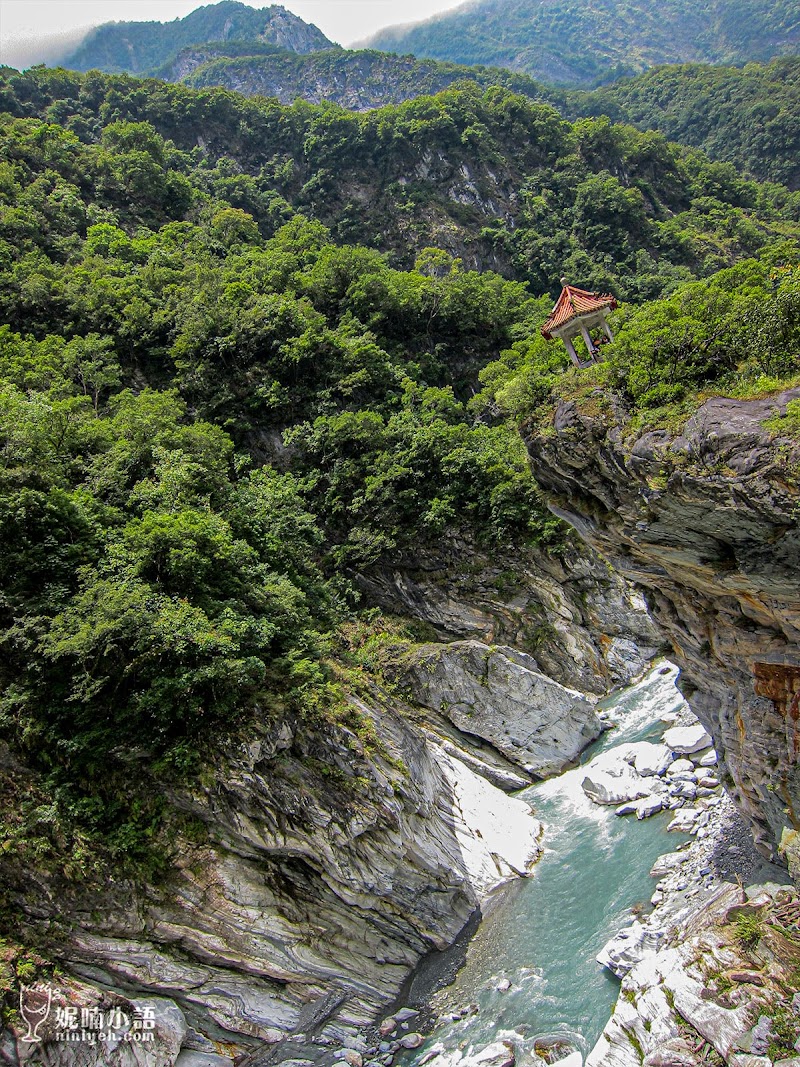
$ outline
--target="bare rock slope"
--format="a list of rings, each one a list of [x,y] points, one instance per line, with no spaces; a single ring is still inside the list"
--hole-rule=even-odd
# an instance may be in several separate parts
[[[542,778],[559,773],[599,736],[603,728],[590,700],[577,691],[564,687],[542,673],[533,657],[507,647],[488,646],[476,641],[463,641],[445,645],[425,645],[415,652],[407,668],[406,679],[417,702],[442,713],[463,733],[482,738],[531,777]]]
[[[169,797],[201,831],[176,843],[174,869],[165,883],[143,887],[121,880],[82,888],[30,869],[7,872],[12,903],[19,912],[21,934],[45,933],[72,974],[122,996],[172,998],[190,1028],[204,1039],[240,1047],[317,1029],[365,1026],[396,996],[410,969],[424,953],[449,946],[489,891],[506,879],[526,874],[538,856],[541,829],[529,806],[496,788],[377,695],[375,701],[358,709],[373,722],[380,746],[366,751],[360,738],[342,726],[309,733],[290,720],[268,724],[238,749],[221,754],[202,786]]]

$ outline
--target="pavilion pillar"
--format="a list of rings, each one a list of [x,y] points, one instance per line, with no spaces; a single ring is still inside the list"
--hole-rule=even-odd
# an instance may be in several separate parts
[[[580,368],[581,362],[573,345],[571,338],[566,337],[562,337],[563,342],[574,365]]]
[[[591,338],[585,325],[581,322],[580,326],[581,334],[587,349],[589,359],[594,360],[594,346],[591,340]]]
[[[614,342],[614,337],[610,327],[604,317],[602,317],[601,322],[602,326],[607,337],[610,342]]]

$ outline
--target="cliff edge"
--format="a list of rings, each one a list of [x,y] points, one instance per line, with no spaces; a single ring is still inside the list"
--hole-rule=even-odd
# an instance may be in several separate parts
[[[754,400],[708,399],[681,425],[646,425],[618,399],[600,391],[557,403],[550,424],[523,427],[533,470],[554,512],[568,521],[589,544],[644,591],[654,620],[673,646],[671,656],[682,669],[681,684],[696,713],[714,737],[730,793],[753,827],[756,843],[764,855],[774,859],[784,830],[797,831],[800,818],[800,730],[800,534],[798,527],[800,448],[785,417],[788,403],[800,396],[797,388]]]

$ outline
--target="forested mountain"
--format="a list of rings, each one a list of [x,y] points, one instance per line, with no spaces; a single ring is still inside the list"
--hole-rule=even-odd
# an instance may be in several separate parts
[[[468,81],[484,87],[502,85],[535,99],[547,99],[550,91],[527,76],[499,68],[470,67],[433,60],[422,60],[379,51],[326,50],[304,55],[262,46],[259,54],[249,43],[232,42],[185,49],[156,73],[160,78],[197,87],[219,86],[249,96],[258,95],[275,98],[285,104],[301,98],[313,103],[330,102],[351,110],[364,111],[439,92],[460,81]]]
[[[786,4],[779,0],[714,0],[700,7],[689,0],[665,0],[661,3],[631,4],[624,0],[603,0],[591,6],[579,0],[557,0],[543,4],[536,0],[478,0],[421,23],[384,30],[373,36],[366,44],[375,49],[466,64],[488,64],[525,72],[548,83],[590,86],[662,64],[691,62],[736,63],[767,60],[775,56],[796,53],[800,47],[800,11],[796,4]]]
[[[523,74],[502,68],[472,67],[375,51],[324,50],[302,55],[259,42],[219,42],[185,49],[157,72],[160,78],[201,88],[217,86],[248,95],[271,97],[288,104],[299,98],[314,103],[330,102],[352,110],[364,111],[438,92],[464,81],[484,87],[500,85],[536,101],[551,103],[566,119],[605,115],[643,130],[656,129],[672,140],[701,149],[712,158],[731,162],[761,180],[776,180],[794,189],[800,187],[800,57],[787,57],[764,64],[748,63],[744,68],[690,64],[661,68],[590,91],[554,89]]]
[[[185,17],[169,23],[151,22],[113,22],[104,24],[91,31],[76,50],[62,59],[65,66],[82,71],[94,69],[112,72],[152,73],[170,60],[182,49],[218,41],[252,42],[255,48],[265,44],[299,53],[334,47],[321,31],[278,5],[257,9],[233,0],[222,0],[222,2],[198,8]]]
[[[274,102],[132,79],[39,70],[4,78],[7,107],[19,115],[62,116],[65,127],[83,139],[98,140],[105,125],[116,120],[149,122],[191,159],[171,168],[167,182],[178,182],[182,169],[201,161],[210,191],[219,190],[262,224],[288,210],[303,210],[330,226],[337,240],[364,242],[394,253],[403,266],[413,263],[413,249],[434,243],[473,267],[493,267],[532,284],[536,293],[551,291],[564,271],[595,288],[612,288],[624,296],[647,296],[696,273],[709,273],[754,252],[787,228],[797,211],[796,196],[743,180],[731,165],[712,164],[698,153],[669,145],[663,138],[593,119],[568,125],[554,110],[498,88],[465,87],[361,115],[299,102],[287,108]]]
[[[643,129],[657,129],[670,139],[701,148],[713,158],[733,162],[761,178],[780,182],[794,189],[800,187],[800,57],[786,57],[764,65],[749,63],[744,68],[685,65],[657,69],[593,92],[568,94],[556,105],[571,117],[605,114]]]
[[[345,724],[365,746],[378,743],[343,692],[367,684],[370,615],[359,618],[352,574],[462,531],[485,543],[562,549],[565,532],[542,506],[516,428],[497,417],[500,410],[529,413],[560,377],[565,356],[537,333],[562,274],[634,302],[660,297],[651,327],[629,308],[615,367],[645,409],[738,367],[744,329],[759,340],[747,376],[791,374],[795,365],[781,347],[796,327],[796,305],[772,288],[800,253],[798,195],[740,179],[733,167],[604,120],[563,121],[555,111],[499,88],[467,87],[363,115],[301,103],[294,106],[124,77],[37,70],[2,74],[0,141],[0,437],[2,441],[0,731],[42,778],[5,780],[1,794],[8,855],[68,865],[76,878],[102,854],[149,864],[165,812],[152,780],[195,772],[210,737],[287,705],[301,722]],[[681,315],[678,357],[659,331],[676,307]],[[507,274],[467,269],[491,262]]]
[[[730,162],[759,179],[777,181],[795,190],[800,184],[800,128],[797,120],[800,79],[800,59],[790,56],[764,65],[750,62],[745,67],[687,64],[648,72],[593,91],[558,89],[537,81],[518,69],[465,64],[376,51],[354,51],[333,47],[321,33],[277,5],[258,11],[234,0],[222,0],[173,23],[114,23],[98,28],[65,63],[68,68],[150,73],[162,79],[202,88],[218,86],[246,95],[272,97],[287,105],[299,99],[362,111],[437,93],[464,81],[486,88],[497,84],[536,101],[551,103],[568,119],[604,115],[642,130],[656,129],[669,139],[704,150],[711,158]],[[753,27],[773,26],[770,46],[753,43],[752,53],[758,55],[797,49],[797,17],[789,10],[778,17],[776,12],[753,15]],[[714,24],[725,27],[734,17],[728,13]],[[741,48],[735,58],[751,54],[738,37]],[[618,42],[622,47],[624,34],[620,28]],[[513,9],[521,19],[522,6]]]

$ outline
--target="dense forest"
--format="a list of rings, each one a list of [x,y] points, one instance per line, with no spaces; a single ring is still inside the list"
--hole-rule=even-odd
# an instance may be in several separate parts
[[[490,267],[531,286],[534,295],[555,294],[561,274],[624,297],[658,295],[666,286],[719,270],[782,236],[792,237],[797,229],[798,197],[781,186],[744,180],[733,165],[709,162],[700,152],[668,143],[662,136],[596,119],[566,123],[552,107],[527,100],[502,88],[464,86],[365,114],[354,114],[330,105],[315,107],[300,101],[291,106],[214,89],[202,91],[130,78],[37,69],[23,75],[8,70],[0,80],[0,93],[8,114],[56,121],[80,143],[94,143],[114,121],[147,122],[173,145],[154,166],[159,173],[168,167],[160,195],[180,213],[190,199],[188,175],[196,170],[209,194],[222,196],[252,215],[263,231],[298,209],[329,226],[336,241],[371,245],[393,254],[396,266],[410,267],[419,248],[435,244],[472,267]],[[137,221],[148,224],[151,208],[144,204]]]
[[[485,64],[527,73],[547,83],[590,87],[666,63],[741,63],[797,53],[800,42],[800,14],[796,6],[773,0],[715,0],[702,8],[685,0],[668,0],[657,5],[642,5],[620,0],[604,0],[591,6],[577,0],[543,4],[535,0],[479,0],[420,23],[380,31],[367,42],[370,48],[464,64]]]
[[[156,72],[159,78],[200,88],[221,87],[244,95],[270,97],[288,105],[299,98],[314,103],[331,102],[350,110],[364,111],[429,95],[469,82],[485,88],[499,85],[539,103],[549,103],[568,119],[605,115],[643,131],[656,130],[671,140],[700,149],[711,158],[732,163],[761,180],[778,181],[792,189],[800,188],[800,128],[797,117],[800,100],[800,58],[791,55],[766,64],[748,63],[744,68],[694,64],[664,67],[590,91],[555,89],[521,73],[495,67],[469,66],[374,51],[327,49],[302,54],[264,42],[243,40],[216,42],[184,48]]]
[[[539,103],[551,103],[567,120],[604,115],[642,130],[657,130],[670,139],[699,149],[714,159],[732,163],[758,179],[779,182],[794,190],[799,186],[800,130],[797,117],[800,68],[797,15],[759,0],[745,18],[734,19],[724,3],[712,28],[699,29],[693,24],[696,14],[677,3],[665,14],[663,6],[655,19],[614,0],[602,29],[609,45],[630,58],[632,40],[656,49],[650,59],[628,67],[616,61],[601,81],[615,83],[589,92],[565,87],[587,77],[567,78],[563,89],[528,76],[526,63],[510,62],[511,69],[418,57],[429,53],[409,46],[417,55],[347,50],[332,45],[320,31],[278,5],[258,10],[232,0],[223,0],[168,23],[110,23],[95,29],[63,63],[66,68],[143,74],[200,88],[221,87],[249,96],[273,97],[285,105],[299,99],[360,111],[401,103],[470,81],[484,89],[499,85]],[[569,38],[572,52],[591,47],[587,62],[606,62],[594,46],[599,29],[584,26],[598,14],[583,8],[578,19],[568,1],[531,14],[525,4],[500,2],[480,7],[480,23],[461,42],[498,33],[506,47],[531,31],[530,19],[549,18],[560,50]],[[472,11],[456,11],[410,32],[444,34],[445,53],[451,47],[450,20],[471,25],[478,16]],[[750,63],[743,67],[685,63],[626,78],[618,76],[657,63],[699,58]],[[502,56],[470,54],[469,62],[502,63]],[[708,43],[715,35],[730,45],[713,50]],[[550,47],[541,28],[536,33],[537,46]],[[766,65],[752,61],[786,53]]]
[[[765,64],[749,63],[743,68],[691,64],[663,67],[594,91],[554,90],[522,74],[498,68],[472,67],[371,51],[319,51],[306,56],[264,46],[262,55],[254,55],[251,44],[212,45],[182,53],[159,76],[200,88],[218,86],[249,95],[271,96],[287,104],[299,98],[318,103],[329,101],[353,110],[365,110],[437,93],[462,82],[472,82],[484,88],[501,85],[536,102],[552,104],[567,119],[604,115],[643,131],[656,130],[672,141],[699,148],[711,158],[735,164],[760,180],[778,181],[794,190],[800,187],[800,58],[791,56]]]
[[[800,185],[800,57],[788,57],[763,65],[750,62],[742,68],[720,66],[680,65],[654,70],[594,92],[567,94],[556,104],[569,117],[604,114],[642,129],[657,129],[671,140],[697,147],[715,159],[733,162],[762,180],[778,181],[796,190]]]
[[[472,67],[371,51],[330,50],[301,55],[265,45],[258,56],[250,43],[226,43],[185,50],[158,76],[197,87],[221,86],[250,96],[259,95],[290,103],[299,98],[316,103],[331,102],[353,110],[366,110],[440,92],[461,82],[473,82],[483,88],[501,85],[536,102],[549,103],[568,119],[604,115],[642,130],[657,130],[673,141],[699,148],[712,158],[733,163],[759,179],[777,181],[794,189],[800,187],[800,57],[788,57],[765,64],[749,63],[743,68],[689,64],[660,68],[593,91],[555,90],[519,73],[498,68]]]
[[[0,780],[6,848],[20,855],[108,855],[144,863],[163,815],[151,777],[196,774],[210,738],[287,703],[309,722],[330,719],[367,731],[341,693],[361,684],[341,630],[346,619],[371,626],[353,576],[402,552],[465,530],[482,542],[562,550],[567,534],[542,505],[513,419],[538,416],[553,391],[574,382],[561,349],[538,335],[563,270],[583,286],[607,288],[625,301],[606,375],[646,412],[687,402],[712,380],[746,390],[772,388],[798,370],[800,201],[783,187],[742,180],[734,168],[604,119],[567,123],[552,109],[499,89],[467,87],[364,115],[116,77],[37,70],[3,75],[0,132],[0,416],[1,730],[5,742],[40,774],[46,793],[22,775]],[[470,270],[458,248],[505,271]]]

